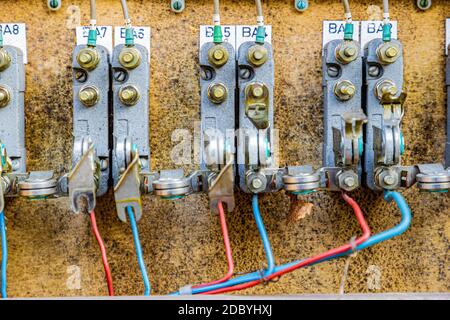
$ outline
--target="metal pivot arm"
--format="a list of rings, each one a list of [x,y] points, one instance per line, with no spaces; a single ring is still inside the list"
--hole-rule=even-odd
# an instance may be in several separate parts
[[[87,151],[87,148],[82,149],[83,141],[90,141],[95,147],[95,153],[100,163],[100,170],[98,180],[97,197],[107,193],[110,169],[109,126],[109,105],[110,85],[109,81],[110,77],[109,57],[108,50],[102,46],[95,46],[80,45],[75,47],[73,54],[72,64],[73,74],[73,120],[74,148],[72,162],[72,167],[76,167],[83,155],[82,151]]]
[[[78,152],[77,150],[81,149],[82,156],[68,176],[68,184],[69,196],[71,203],[71,209],[76,213],[89,213],[96,208],[96,196],[98,185],[98,181],[100,173],[100,167],[95,154],[95,150],[93,144],[89,142],[84,142],[82,138],[75,142],[76,149],[75,147],[74,153]]]
[[[274,72],[273,50],[271,44],[266,42],[262,44],[249,41],[244,43],[239,47],[238,56],[239,128],[237,135],[237,162],[240,188],[245,192],[254,193],[277,191],[282,187],[281,175],[275,163],[273,147],[274,143],[273,130],[273,112]]]
[[[327,189],[336,191],[343,190],[350,191],[356,189],[360,184],[362,170],[361,157],[363,150],[362,135],[363,125],[367,119],[361,108],[362,80],[362,61],[359,43],[351,40],[333,40],[325,45],[323,59],[324,118],[325,134],[324,132],[323,164],[327,177]]]
[[[136,152],[131,163],[129,164],[120,178],[114,189],[114,193],[118,217],[121,221],[126,222],[127,212],[127,207],[132,207],[136,220],[139,221],[142,216],[141,189],[139,154]]]

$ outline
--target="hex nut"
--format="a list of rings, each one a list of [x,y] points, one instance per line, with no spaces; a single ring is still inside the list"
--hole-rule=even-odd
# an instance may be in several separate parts
[[[336,47],[335,56],[338,61],[343,64],[347,64],[357,59],[359,54],[359,49],[355,42],[353,41],[344,41]]]
[[[359,178],[357,174],[355,172],[351,171],[345,171],[338,173],[338,184],[340,188],[344,190],[349,192],[355,190],[359,185]]]
[[[222,83],[212,83],[208,88],[208,97],[210,101],[216,104],[220,104],[224,102],[227,99],[228,95],[228,90],[226,86]]]
[[[9,90],[5,87],[4,86],[0,86],[0,108],[6,107],[9,103],[11,98]]]
[[[385,42],[378,46],[377,50],[377,54],[378,58],[382,64],[391,64],[395,62],[401,55],[401,49],[399,45],[395,43],[391,42]]]
[[[100,93],[96,86],[88,85],[90,86],[85,86],[81,88],[78,94],[79,101],[85,106],[87,107],[91,107],[97,104],[100,99]]]
[[[354,94],[355,96],[357,90],[355,86],[351,81],[347,80],[345,80],[337,82],[334,88],[334,92],[337,98],[342,101],[347,101],[354,97]]]
[[[9,67],[11,62],[11,58],[9,54],[4,48],[0,48],[0,71],[3,71]]]

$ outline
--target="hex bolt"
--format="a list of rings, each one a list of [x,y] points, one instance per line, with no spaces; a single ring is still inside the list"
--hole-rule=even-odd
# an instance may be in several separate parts
[[[335,78],[339,76],[339,67],[334,65],[329,65],[327,69],[327,73],[330,77]]]
[[[141,55],[140,51],[133,47],[124,47],[121,51],[119,55],[119,62],[124,68],[129,69],[134,69],[138,67],[140,65],[141,61]]]
[[[336,48],[335,56],[338,61],[343,64],[347,64],[357,59],[358,55],[358,49],[355,43],[351,41],[345,41]]]
[[[352,188],[356,186],[356,182],[354,178],[352,177],[346,177],[344,180],[344,184],[348,187]]]
[[[89,71],[95,69],[99,63],[100,59],[99,55],[96,49],[94,48],[88,47],[79,51],[77,55],[77,61],[82,68]]]
[[[396,180],[394,176],[390,175],[386,175],[383,179],[383,182],[387,185],[391,186],[391,185],[395,184]]]
[[[252,180],[252,187],[257,190],[258,189],[260,189],[263,185],[263,183],[261,179],[260,178],[256,178]]]
[[[376,96],[381,100],[385,95],[395,96],[398,92],[398,90],[395,84],[395,83],[390,80],[383,80],[376,84],[375,89]]]
[[[401,50],[398,44],[389,42],[383,42],[377,49],[377,55],[379,59],[382,64],[390,64],[395,62],[400,56]]]
[[[229,56],[228,50],[222,45],[216,45],[209,49],[208,54],[208,59],[211,64],[216,67],[220,67],[226,64],[228,60]]]
[[[98,102],[100,98],[100,94],[98,90],[95,86],[86,86],[82,88],[81,88],[78,95],[79,100],[83,105],[87,107],[91,107],[98,103]]]
[[[0,108],[6,107],[9,104],[10,100],[11,99],[9,90],[6,87],[0,86]]]
[[[139,91],[135,86],[129,85],[128,86],[122,87],[119,91],[118,95],[120,100],[124,105],[129,106],[134,106],[138,101],[140,97],[140,95]]]
[[[253,65],[258,67],[259,66],[263,65],[268,59],[268,49],[261,45],[255,45],[251,47],[250,47],[247,54],[247,60]]]
[[[339,82],[335,84],[334,92],[337,98],[342,101],[347,101],[354,97],[356,93],[356,88],[354,84],[348,80],[344,80]]]
[[[227,87],[222,83],[214,83],[209,86],[208,91],[208,97],[210,101],[216,104],[220,104],[224,102],[227,99],[228,93]]]
[[[252,88],[252,93],[253,97],[257,98],[261,98],[264,94],[264,90],[262,86],[260,85],[254,85]]]
[[[11,60],[11,58],[9,54],[4,48],[0,48],[0,71],[2,71],[6,69],[10,66]]]

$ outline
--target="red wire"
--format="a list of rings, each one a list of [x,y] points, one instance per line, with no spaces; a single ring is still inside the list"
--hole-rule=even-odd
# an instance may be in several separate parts
[[[192,288],[199,288],[203,287],[217,284],[222,283],[228,280],[233,276],[234,272],[234,263],[232,255],[232,251],[230,242],[228,232],[225,214],[223,207],[222,201],[219,201],[218,204],[219,218],[220,220],[223,237],[225,248],[226,256],[228,264],[228,271],[225,276],[220,279],[211,282],[197,285]]]
[[[114,296],[114,293],[111,273],[106,253],[106,249],[103,241],[99,232],[97,225],[94,211],[90,212],[90,217],[92,229],[93,232],[100,248],[102,260],[105,272],[108,289],[109,292],[109,296]]]
[[[201,294],[216,294],[229,292],[246,289],[257,285],[270,280],[281,276],[287,273],[295,270],[299,268],[313,264],[321,260],[347,251],[353,249],[352,244],[347,244],[337,248],[327,251],[314,257],[309,258],[302,261],[285,269],[276,272],[262,279],[263,281],[258,280],[230,287],[210,291]],[[343,199],[353,208],[354,212],[363,232],[363,235],[355,240],[354,245],[355,246],[359,245],[365,241],[370,237],[371,233],[370,229],[358,204],[350,197],[347,194],[343,193],[342,194]]]

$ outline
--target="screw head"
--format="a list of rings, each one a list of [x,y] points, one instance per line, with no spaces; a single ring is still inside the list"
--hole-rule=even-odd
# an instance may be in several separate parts
[[[13,172],[14,171],[18,171],[20,168],[20,161],[18,159],[14,159],[15,160],[12,160],[11,164]]]
[[[109,165],[108,161],[107,159],[104,159],[100,160],[100,170],[103,171],[107,170]]]
[[[368,74],[372,77],[377,77],[379,76],[381,71],[379,67],[375,65],[370,65],[372,66],[369,66],[368,70]]]
[[[8,89],[6,87],[0,86],[0,108],[6,107],[9,104],[10,100],[10,93]]]
[[[253,188],[258,189],[262,187],[263,185],[263,183],[261,179],[257,178],[256,178],[252,180],[252,184]]]
[[[98,103],[98,102],[100,98],[100,94],[98,90],[95,86],[86,86],[82,88],[81,88],[78,95],[79,100],[83,105],[87,107],[91,107]]]
[[[343,64],[347,64],[357,59],[358,55],[358,48],[354,41],[344,41],[336,47],[335,56],[338,61]]]
[[[386,49],[386,56],[390,58],[392,58],[396,57],[399,52],[397,48],[393,46]]]
[[[333,77],[331,78],[335,78],[338,77],[339,73],[339,67],[338,67],[334,65],[330,65],[327,69],[328,76]]]
[[[208,59],[211,64],[216,67],[220,67],[226,64],[228,60],[229,56],[228,50],[222,45],[214,45],[213,47],[209,49],[208,54]]]
[[[298,11],[303,12],[307,10],[309,5],[307,0],[297,0],[296,2],[296,6],[295,6]]]
[[[356,184],[356,182],[354,178],[352,177],[346,177],[344,180],[345,185],[349,187],[354,187]]]
[[[211,102],[218,104],[223,103],[227,98],[228,94],[228,90],[226,86],[222,83],[215,83],[211,84],[208,90],[208,96]]]
[[[345,47],[344,53],[346,57],[353,57],[356,53],[356,49],[353,47],[347,47],[346,49]]]
[[[252,89],[252,95],[256,98],[261,98],[264,94],[264,90],[262,86],[258,85],[254,85]]]
[[[140,97],[140,95],[139,91],[135,86],[129,85],[124,87],[120,88],[118,95],[120,100],[124,105],[129,106],[134,106],[138,101]]]
[[[123,47],[119,55],[119,62],[124,68],[129,69],[133,69],[137,68],[140,64],[141,60],[141,55],[140,51],[133,47]]]
[[[388,185],[392,185],[394,184],[396,180],[395,177],[394,177],[391,175],[386,175],[383,179],[384,183]]]
[[[88,47],[79,51],[78,55],[77,56],[77,60],[79,64],[83,69],[88,70],[92,70],[96,68],[100,60],[99,54],[95,48]]]
[[[351,81],[347,80],[344,80],[337,83],[336,83],[334,91],[335,95],[339,100],[343,101],[347,101],[353,98],[356,93],[357,90],[355,86]]]
[[[396,43],[392,42],[383,42],[377,49],[377,55],[379,59],[382,64],[390,64],[395,62],[401,55],[401,50],[400,46]]]

